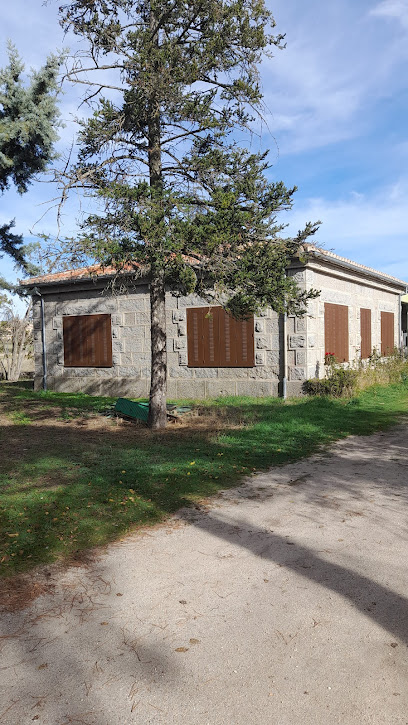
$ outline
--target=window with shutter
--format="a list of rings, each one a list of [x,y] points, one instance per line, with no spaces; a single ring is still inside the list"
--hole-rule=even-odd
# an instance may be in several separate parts
[[[63,317],[64,367],[112,367],[112,349],[111,314],[97,314],[95,315],[67,316]]]
[[[337,362],[347,362],[349,359],[349,343],[348,320],[348,307],[343,305],[338,305],[329,303],[325,303],[325,353],[333,353]]]
[[[243,321],[237,320],[230,315],[221,307],[187,308],[188,367],[254,367],[254,322],[253,317]]]
[[[381,312],[381,356],[387,356],[392,354],[395,345],[394,336],[394,313],[385,312]]]
[[[371,324],[371,309],[360,309],[360,319],[361,341],[361,359],[367,359],[371,355],[372,351]]]

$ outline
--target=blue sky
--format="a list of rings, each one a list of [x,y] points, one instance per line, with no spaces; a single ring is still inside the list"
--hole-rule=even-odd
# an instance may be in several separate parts
[[[262,147],[270,149],[271,177],[299,187],[293,210],[281,218],[289,224],[289,232],[296,232],[307,221],[322,220],[322,225],[316,237],[317,242],[341,255],[408,281],[407,205],[408,189],[408,0],[337,0],[331,3],[320,0],[272,0],[269,4],[277,23],[276,32],[286,32],[287,47],[263,62],[262,71],[266,106],[265,123],[262,129]],[[58,1],[52,0],[45,5],[39,0],[15,0],[1,8],[0,47],[0,67],[6,63],[5,43],[8,37],[16,44],[28,68],[41,66],[48,52],[65,47],[75,50],[77,40],[63,37],[57,21]],[[21,197],[11,190],[0,198],[0,224],[16,216],[16,229],[29,239],[38,232],[55,233],[57,216],[51,210],[39,221],[53,193],[45,182],[32,185],[29,192]],[[71,88],[61,97],[61,111],[65,125],[58,148],[63,153],[75,133],[74,121],[80,93]],[[66,211],[64,233],[68,236],[75,234],[75,214],[79,200],[74,200]],[[0,262],[0,274],[11,279],[16,276],[9,261],[3,258]]]

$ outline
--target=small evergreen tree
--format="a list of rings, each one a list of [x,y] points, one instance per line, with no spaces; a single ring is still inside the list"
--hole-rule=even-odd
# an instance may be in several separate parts
[[[88,43],[88,50],[76,57],[67,75],[71,81],[88,85],[87,100],[95,105],[92,117],[81,122],[78,163],[60,177],[65,192],[71,187],[82,187],[104,204],[100,213],[91,214],[83,221],[81,238],[72,242],[76,262],[82,253],[85,258],[147,276],[150,284],[151,320],[151,382],[149,424],[156,429],[166,424],[166,287],[182,295],[193,291],[222,305],[237,317],[245,317],[268,305],[279,312],[302,312],[313,292],[301,292],[286,271],[291,260],[298,255],[305,240],[318,228],[310,223],[295,239],[280,238],[283,227],[277,220],[278,212],[290,208],[295,188],[287,189],[282,182],[270,183],[265,176],[268,166],[265,153],[252,152],[244,148],[254,121],[263,108],[258,69],[262,56],[282,46],[282,36],[272,34],[275,23],[263,0],[201,0],[191,3],[178,0],[74,0],[60,7],[61,25]]]
[[[0,192],[2,193],[9,187],[10,183],[14,184],[20,194],[26,192],[35,175],[45,170],[50,161],[55,158],[53,146],[58,137],[57,130],[59,114],[56,101],[58,92],[57,77],[61,60],[58,56],[50,56],[45,65],[38,71],[31,74],[29,85],[24,85],[22,78],[24,66],[14,46],[9,44],[9,63],[4,69],[0,69]],[[26,260],[22,235],[13,234],[14,221],[0,226],[0,252],[10,255],[21,268],[31,274],[32,269]]]

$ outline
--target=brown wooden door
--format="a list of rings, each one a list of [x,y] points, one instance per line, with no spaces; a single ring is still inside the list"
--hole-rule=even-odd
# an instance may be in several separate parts
[[[394,314],[387,312],[381,312],[381,356],[387,356],[392,354],[395,345],[394,336]]]
[[[360,319],[361,341],[361,359],[367,359],[371,355],[372,351],[372,344],[371,321],[371,309],[360,309]]]
[[[340,305],[329,303],[325,303],[325,353],[333,353],[337,362],[345,362],[349,360],[349,342],[348,319],[348,306]]]

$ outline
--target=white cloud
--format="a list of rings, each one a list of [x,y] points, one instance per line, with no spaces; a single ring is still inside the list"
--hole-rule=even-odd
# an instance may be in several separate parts
[[[270,130],[278,136],[280,131],[288,133],[290,139],[285,139],[284,152],[295,152],[306,149],[319,147],[335,141],[349,137],[355,133],[356,129],[350,129],[349,122],[358,108],[359,90],[356,86],[357,79],[350,77],[349,70],[344,65],[342,69],[330,67],[332,60],[329,48],[326,53],[324,47],[317,48],[315,43],[298,40],[290,44],[287,49],[264,64],[264,82],[266,103],[271,112],[267,119]]]
[[[405,74],[401,67],[408,57],[408,47],[403,37],[396,37],[392,27],[387,28],[374,16],[374,11],[366,13],[362,4],[344,0],[338,3],[322,3],[312,0],[305,14],[296,5],[277,1],[276,16],[279,30],[288,29],[287,48],[282,52],[276,51],[274,57],[263,63],[263,80],[266,104],[271,114],[267,117],[270,133],[277,137],[281,153],[293,153],[317,148],[363,135],[375,124],[375,106],[384,99],[396,95],[405,87]],[[399,17],[403,18],[402,8],[408,8],[407,1],[398,0]]]
[[[316,242],[341,255],[363,263],[408,281],[408,229],[406,207],[406,201],[408,193],[408,178],[401,178],[392,185],[378,190],[370,196],[351,192],[349,196],[340,200],[330,201],[322,197],[312,198],[295,205],[295,209],[289,216],[289,233],[293,234],[303,227],[306,221],[322,220],[322,225],[316,236]]]
[[[404,28],[408,29],[408,0],[382,0],[377,6],[370,11],[370,15],[398,20]]]

